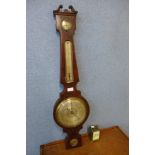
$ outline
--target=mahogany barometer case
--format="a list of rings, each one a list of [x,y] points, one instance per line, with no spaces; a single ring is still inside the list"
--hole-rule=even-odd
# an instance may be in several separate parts
[[[74,42],[73,36],[76,29],[76,22],[77,10],[76,12],[72,5],[71,7],[70,5],[68,9],[62,10],[62,5],[60,5],[57,10],[54,10],[53,12],[56,22],[56,30],[59,32],[60,36],[60,81],[64,88],[60,95],[59,99],[56,102],[53,111],[53,116],[56,123],[61,127],[62,127],[64,132],[68,134],[65,140],[66,147],[67,149],[72,148],[78,147],[82,145],[81,138],[81,134],[80,136],[79,131],[82,127],[83,123],[87,120],[89,113],[89,106],[87,100],[82,96],[80,91],[76,88],[77,83],[79,82],[78,69],[76,61]]]

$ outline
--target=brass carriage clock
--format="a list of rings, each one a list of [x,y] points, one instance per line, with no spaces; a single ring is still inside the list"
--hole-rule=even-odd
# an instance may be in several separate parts
[[[82,145],[81,138],[81,134],[80,136],[79,131],[82,127],[83,123],[87,120],[89,113],[89,106],[87,100],[82,96],[81,95],[81,91],[77,90],[76,86],[79,81],[78,70],[76,60],[74,44],[73,36],[76,28],[76,17],[77,13],[72,6],[69,6],[69,9],[62,10],[63,6],[61,4],[56,11],[54,9],[53,13],[56,20],[56,28],[57,30],[60,34],[60,81],[62,85],[63,83],[64,88],[63,92],[60,93],[60,98],[56,101],[53,112],[54,119],[59,126],[63,128],[63,131],[67,133],[67,136],[65,140],[66,146],[66,148],[72,148],[77,147]]]

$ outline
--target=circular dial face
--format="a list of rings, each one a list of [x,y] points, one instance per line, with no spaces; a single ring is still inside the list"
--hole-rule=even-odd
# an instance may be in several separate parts
[[[88,111],[87,110],[87,104],[83,99],[76,97],[70,97],[60,102],[57,107],[55,111],[56,121],[57,119],[58,124],[64,127],[68,128],[77,127],[79,125],[86,119]]]
[[[70,21],[64,20],[62,22],[62,28],[67,31],[68,29],[69,31],[72,27],[72,23]]]

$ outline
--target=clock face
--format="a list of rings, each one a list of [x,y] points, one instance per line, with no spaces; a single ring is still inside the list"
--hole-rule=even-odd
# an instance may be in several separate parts
[[[87,104],[83,99],[76,97],[70,97],[68,98],[67,98],[61,101],[58,105],[55,110],[55,118],[58,124],[63,127],[70,128],[76,127],[82,123],[84,122],[88,115],[88,109]]]

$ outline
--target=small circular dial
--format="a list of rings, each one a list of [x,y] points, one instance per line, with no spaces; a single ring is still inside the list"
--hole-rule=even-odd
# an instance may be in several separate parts
[[[72,23],[70,21],[64,20],[62,22],[62,28],[67,31],[68,29],[69,31],[72,27]]]
[[[76,97],[70,97],[64,100],[59,103],[55,110],[55,118],[59,125],[67,128],[77,127],[79,125],[85,120],[88,115],[88,109],[87,104],[83,99]]]
[[[73,147],[77,146],[78,142],[78,140],[76,139],[71,139],[70,141],[70,145]]]

